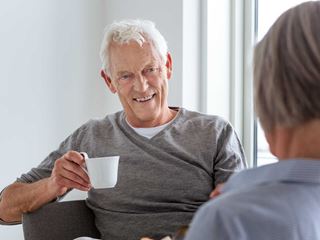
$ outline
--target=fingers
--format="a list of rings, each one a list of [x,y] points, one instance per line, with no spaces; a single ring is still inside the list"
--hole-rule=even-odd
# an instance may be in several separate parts
[[[88,184],[90,181],[88,176],[86,172],[83,168],[83,164],[80,165],[74,162],[72,162],[68,160],[68,162],[63,163],[62,167],[63,169],[61,170],[65,170],[65,173],[71,172],[71,173],[67,175],[71,175],[72,173],[76,175],[75,178],[75,180],[79,180],[77,182],[85,184]]]
[[[79,186],[75,188],[82,187],[86,189],[84,190],[89,190],[90,188],[90,184],[89,179],[87,180],[80,176],[80,173],[76,173],[76,171],[70,171],[66,169],[61,169],[60,173],[61,178],[67,179],[72,182],[74,182],[73,186],[70,187],[74,188],[75,186]],[[86,175],[85,172],[81,169],[82,170],[81,175]]]
[[[69,189],[77,189],[83,191],[89,191],[91,187],[89,186],[91,185],[83,185],[77,182],[72,179],[67,178],[64,176],[59,177],[61,178],[57,178],[57,183],[61,186],[67,187]]]
[[[56,160],[52,173],[51,178],[55,183],[61,187],[67,187],[68,189],[75,188],[79,190],[85,191],[89,191],[91,187],[89,178],[87,174],[83,168],[85,162],[83,156],[79,153],[75,151],[70,151],[63,155],[60,159]]]
[[[85,161],[83,155],[82,155],[78,152],[74,151],[70,151],[66,153],[63,157],[68,160],[73,162],[81,166],[85,163]]]

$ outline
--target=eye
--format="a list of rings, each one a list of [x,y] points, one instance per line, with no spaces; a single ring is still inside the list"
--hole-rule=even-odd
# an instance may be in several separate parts
[[[119,79],[120,80],[127,81],[131,79],[132,79],[132,74],[124,74],[120,76]]]
[[[145,69],[144,68],[143,73],[146,75],[150,75],[154,74],[158,72],[159,68],[155,67],[149,67]]]
[[[151,68],[147,68],[146,71],[147,72],[152,73],[150,72],[155,72],[156,70],[156,68],[154,67],[149,67]]]

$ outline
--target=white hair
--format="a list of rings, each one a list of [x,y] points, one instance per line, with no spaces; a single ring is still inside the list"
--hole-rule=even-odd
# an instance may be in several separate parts
[[[118,22],[114,22],[106,28],[101,46],[100,52],[100,56],[102,63],[102,68],[110,77],[110,73],[109,54],[110,56],[109,48],[111,43],[114,42],[120,44],[127,44],[131,41],[136,41],[141,47],[144,42],[148,42],[152,43],[155,48],[158,52],[162,60],[165,61],[167,56],[168,48],[166,41],[159,31],[156,28],[154,23],[150,21],[146,20],[136,20],[123,20]]]

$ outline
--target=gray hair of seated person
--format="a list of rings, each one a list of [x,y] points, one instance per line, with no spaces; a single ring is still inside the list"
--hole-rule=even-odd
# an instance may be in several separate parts
[[[255,48],[254,57],[254,91],[255,111],[265,131],[269,131],[276,127],[293,127],[316,118],[320,118],[320,1],[306,2],[288,10],[282,14],[269,30],[263,39],[259,42]]]
[[[127,44],[131,41],[136,41],[141,47],[144,42],[148,42],[152,44],[158,52],[162,60],[166,61],[168,49],[167,43],[161,33],[156,29],[155,25],[152,21],[135,19],[136,20],[123,20],[118,22],[114,22],[106,28],[101,46],[100,52],[100,56],[102,63],[102,68],[109,77],[110,75],[110,61],[109,57],[110,53],[110,44],[113,42],[120,44]]]

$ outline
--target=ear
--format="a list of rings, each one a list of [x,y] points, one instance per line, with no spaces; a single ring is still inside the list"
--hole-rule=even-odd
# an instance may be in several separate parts
[[[172,60],[171,55],[168,51],[167,56],[166,66],[167,70],[167,79],[170,79],[172,75]]]
[[[104,70],[101,70],[100,75],[101,73],[101,76],[104,80],[106,84],[112,93],[116,93],[117,91],[116,87],[114,86],[110,77],[106,74]]]

